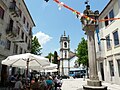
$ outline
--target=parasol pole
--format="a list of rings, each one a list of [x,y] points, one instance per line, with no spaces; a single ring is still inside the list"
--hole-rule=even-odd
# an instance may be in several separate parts
[[[27,88],[27,82],[28,84],[27,80],[28,74],[29,62],[29,57],[26,64],[27,64],[26,67],[27,65],[26,76],[26,90]]]

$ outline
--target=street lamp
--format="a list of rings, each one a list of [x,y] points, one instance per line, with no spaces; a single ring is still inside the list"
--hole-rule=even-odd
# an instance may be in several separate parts
[[[108,39],[103,38],[99,39],[102,40],[105,41],[103,40],[112,41],[112,39]]]
[[[89,71],[90,69],[89,74],[89,78],[91,79],[87,81],[87,85],[84,85],[83,88],[85,90],[107,90],[107,87],[106,86],[102,86],[101,81],[99,81],[97,71],[97,66],[96,57],[95,44],[94,33],[96,29],[98,26],[98,22],[99,12],[98,10],[94,12],[91,10],[90,9],[90,5],[87,5],[86,8],[87,9],[83,11],[84,15],[89,16],[86,18],[87,17],[82,17],[81,20],[83,28],[83,29],[86,33],[88,41],[88,49],[89,65]]]

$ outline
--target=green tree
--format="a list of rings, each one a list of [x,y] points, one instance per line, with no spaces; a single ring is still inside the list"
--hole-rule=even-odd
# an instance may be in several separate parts
[[[54,64],[58,64],[58,55],[56,50],[54,53],[54,58],[53,62]]]
[[[78,61],[79,65],[82,64],[84,65],[82,66],[88,66],[88,53],[87,40],[86,41],[83,37],[81,40],[81,41],[78,46],[77,51]]]
[[[32,38],[32,42],[31,51],[32,54],[41,55],[42,54],[41,51],[42,49],[37,37],[35,36],[36,37]]]
[[[58,69],[57,73],[59,76],[60,72],[59,68],[60,66],[60,61],[58,60],[58,56],[57,51],[54,51],[54,58],[53,63],[56,64],[57,64],[57,71]]]
[[[88,53],[87,40],[86,41],[83,37],[81,40],[81,41],[78,46],[77,51],[78,61],[79,65],[82,64],[83,64],[84,67],[86,67],[87,72],[87,76],[89,79],[88,70],[88,65],[89,67],[88,60]]]
[[[47,57],[46,55],[46,58],[50,59],[49,60],[50,63],[52,59],[52,57],[55,55],[50,52]]]

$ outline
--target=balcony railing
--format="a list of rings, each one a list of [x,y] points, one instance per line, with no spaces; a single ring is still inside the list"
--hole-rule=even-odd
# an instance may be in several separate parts
[[[19,17],[20,15],[20,9],[17,7],[16,2],[10,2],[10,4],[9,9],[12,14],[10,15],[13,15],[15,17]]]
[[[6,33],[7,34],[9,35],[7,36],[14,37],[18,36],[18,29],[14,27],[11,27],[9,23],[7,26]]]

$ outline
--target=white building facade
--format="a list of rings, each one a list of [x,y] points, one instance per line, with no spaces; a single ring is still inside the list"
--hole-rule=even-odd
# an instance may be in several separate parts
[[[70,70],[76,68],[74,67],[79,65],[76,63],[76,60],[78,60],[78,57],[74,54],[76,53],[71,52],[70,49],[70,41],[69,34],[67,37],[64,31],[64,36],[63,34],[60,38],[60,56],[61,54],[60,61],[60,75],[69,75],[69,72]]]
[[[4,77],[4,74],[9,71],[7,71],[7,66],[3,65],[1,65],[1,61],[5,59],[7,56],[11,55],[24,53],[32,51],[31,50],[32,33],[32,29],[35,25],[34,22],[32,18],[24,1],[25,0],[0,0],[0,77]],[[7,73],[5,79],[8,76]],[[13,71],[14,73],[14,70]]]
[[[98,33],[101,40],[100,39],[100,44],[97,43],[98,42],[97,35],[96,33],[95,35],[96,37],[96,52],[98,64],[98,71],[99,79],[105,81],[109,82],[110,83],[120,84],[120,28],[119,23],[120,25],[120,20],[109,20],[105,21],[99,22],[99,33]],[[109,2],[100,14],[99,19],[99,20],[111,18],[120,18],[120,0],[110,0]]]

